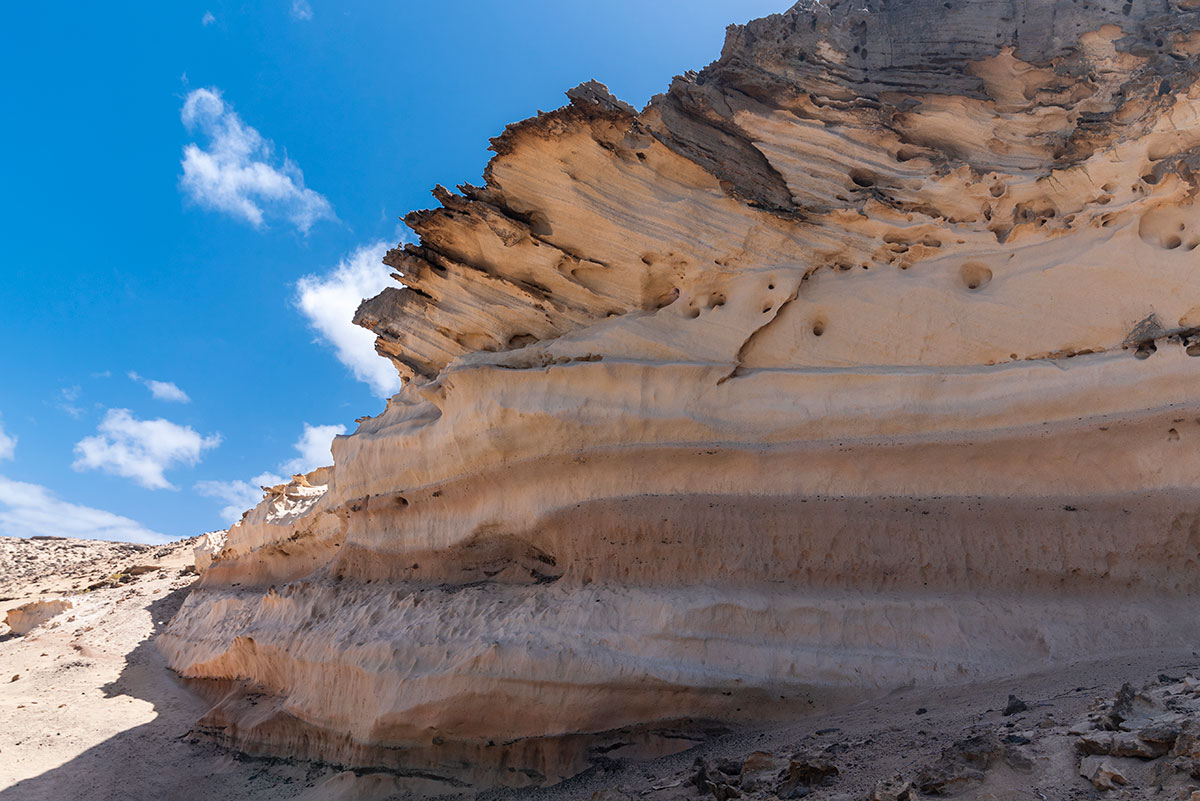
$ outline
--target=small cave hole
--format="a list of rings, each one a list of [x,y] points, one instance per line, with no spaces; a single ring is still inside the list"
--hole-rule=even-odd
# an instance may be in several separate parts
[[[507,348],[512,349],[522,348],[537,341],[536,337],[530,334],[525,333],[521,333],[511,336],[507,343]]]
[[[715,293],[710,295],[708,303],[708,308],[713,309],[723,306],[726,302],[726,295],[719,293]]]
[[[1180,437],[1179,433],[1176,428],[1171,427],[1168,431],[1168,441],[1179,441]]]
[[[405,497],[401,496],[396,496],[396,502],[397,506],[402,507],[406,507],[409,505],[409,501]]]
[[[1182,239],[1178,236],[1173,235],[1166,238],[1163,242],[1163,247],[1169,250],[1179,248],[1182,244]]]
[[[876,179],[874,175],[868,172],[860,170],[852,170],[850,173],[850,178],[855,185],[861,188],[869,188],[875,185]]]
[[[695,307],[691,307],[686,311],[686,316],[690,319],[694,319],[700,316],[700,310]]]
[[[998,198],[1005,194],[1006,188],[1003,184],[997,183],[990,188],[990,192],[991,196]]]
[[[965,287],[969,290],[973,291],[981,289],[991,281],[993,276],[992,271],[984,264],[977,262],[966,262],[960,269],[960,277]]]
[[[533,212],[529,218],[529,224],[530,230],[535,236],[544,237],[554,234],[548,218],[543,212]]]
[[[1157,351],[1157,345],[1151,340],[1139,344],[1136,349],[1134,354],[1137,359],[1142,360],[1147,359]]]
[[[1141,176],[1140,180],[1145,183],[1149,185],[1153,185],[1158,184],[1159,178],[1152,173],[1148,173]]]
[[[1191,357],[1200,357],[1200,343],[1194,343],[1187,346],[1185,350],[1186,354]]]
[[[773,290],[775,289],[775,285],[772,283],[767,286],[768,290]]]
[[[825,333],[826,325],[825,320],[815,320],[812,326],[812,332],[814,336],[819,337]]]
[[[762,309],[762,313],[766,314],[771,312],[773,308],[773,306],[771,305],[767,305]]]

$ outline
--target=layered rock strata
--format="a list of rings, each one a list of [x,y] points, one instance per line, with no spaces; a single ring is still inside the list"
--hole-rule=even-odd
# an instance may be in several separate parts
[[[249,752],[295,755],[419,774],[454,787],[555,782],[602,755],[679,750],[709,727],[806,711],[898,685],[963,682],[1126,649],[1194,641],[1200,553],[1200,262],[1200,182],[1200,4],[1187,0],[1093,0],[1088,3],[830,0],[731,28],[721,58],[636,111],[593,82],[569,92],[570,105],[511,126],[495,140],[484,186],[435,191],[441,207],[406,217],[421,242],[388,253],[398,285],[363,303],[356,317],[408,381],[383,412],[334,442],[334,466],[276,489],[239,524],[159,643],[176,670],[219,699],[200,728]]]

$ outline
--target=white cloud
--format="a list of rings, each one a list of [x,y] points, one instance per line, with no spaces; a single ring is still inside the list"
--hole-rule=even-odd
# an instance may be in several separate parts
[[[313,19],[313,10],[307,0],[293,0],[291,8],[291,16],[295,19],[305,21]]]
[[[273,166],[275,146],[254,128],[245,124],[223,99],[218,89],[196,89],[187,95],[181,114],[182,121],[189,131],[198,131],[210,140],[207,151],[193,142],[184,148],[180,186],[186,195],[201,206],[226,213],[245,220],[256,227],[262,227],[267,216],[284,218],[305,234],[318,219],[337,219],[327,199],[320,194],[305,187],[302,173],[298,166],[285,156],[279,166]]]
[[[171,537],[146,528],[133,520],[110,512],[69,503],[58,499],[46,487],[16,481],[0,476],[0,535],[17,537],[42,536],[55,536],[151,543],[168,542]]]
[[[13,459],[17,442],[17,437],[7,434],[3,427],[2,421],[0,423],[0,461],[7,459]]]
[[[211,11],[206,11],[203,16],[201,20],[201,24],[206,27],[212,24],[216,21],[215,17]]]
[[[128,478],[149,489],[176,489],[164,476],[164,471],[176,464],[193,465],[199,461],[204,451],[216,447],[222,439],[218,434],[203,437],[190,427],[181,426],[164,419],[137,420],[128,409],[109,409],[96,434],[82,440],[75,445],[76,459],[72,466],[75,470],[96,469]]]
[[[283,483],[287,479],[268,472],[254,477],[248,481],[239,480],[224,482],[209,480],[197,482],[194,489],[202,495],[215,498],[226,503],[222,508],[220,513],[223,519],[230,523],[238,522],[245,511],[257,505],[263,498],[262,487]]]
[[[198,493],[227,503],[220,511],[223,518],[232,523],[240,519],[244,511],[257,505],[262,499],[261,486],[272,486],[288,480],[269,471],[247,481],[235,480],[226,482],[211,480],[196,482],[195,489]],[[331,425],[315,426],[305,423],[302,435],[293,445],[299,455],[279,465],[278,470],[286,475],[305,474],[316,468],[332,464],[331,443],[334,437],[347,432],[344,425]]]
[[[334,437],[347,433],[344,424],[316,426],[305,423],[302,435],[293,446],[301,455],[280,465],[280,470],[288,474],[303,474],[320,467],[332,464],[331,444]]]
[[[130,371],[127,375],[132,380],[142,384],[149,388],[155,399],[171,402],[190,403],[191,399],[185,392],[172,382],[165,382],[141,377],[138,373]]]
[[[387,397],[398,391],[401,383],[397,370],[389,360],[377,354],[374,348],[375,334],[352,323],[354,314],[363,299],[375,296],[385,287],[397,285],[382,260],[388,249],[388,243],[380,241],[359,248],[327,274],[303,276],[297,283],[296,304],[323,339],[334,346],[338,359],[352,370],[357,379],[370,385],[376,395]]]

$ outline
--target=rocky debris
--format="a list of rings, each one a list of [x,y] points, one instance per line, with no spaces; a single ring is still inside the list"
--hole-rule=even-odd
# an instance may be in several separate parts
[[[919,801],[919,796],[912,782],[897,776],[879,781],[874,787],[871,797],[871,801]]]
[[[1126,683],[1110,699],[1093,701],[1088,720],[1068,727],[1057,723],[1052,712],[1021,730],[1019,721],[999,722],[1010,715],[990,710],[983,716],[999,714],[995,724],[976,724],[967,735],[942,748],[936,760],[922,764],[920,759],[906,772],[881,778],[871,777],[866,801],[911,801],[935,797],[987,798],[1006,797],[999,788],[1018,788],[1018,795],[1039,798],[1072,797],[1086,787],[1092,792],[1111,792],[1154,793],[1190,801],[1192,792],[1200,792],[1200,683],[1191,676],[1174,677],[1164,674],[1139,690]],[[755,751],[740,759],[725,757],[711,762],[698,757],[689,784],[705,797],[770,799],[807,798],[849,801],[859,798],[842,792],[843,782],[862,784],[862,773],[871,774],[871,762],[834,765],[830,756],[853,757],[868,740],[833,740],[818,751],[797,750],[788,758],[775,751]],[[1078,768],[1070,777],[1060,773],[1064,762]],[[836,734],[840,729],[822,728],[823,735]],[[905,740],[905,747],[916,749],[915,740]],[[1113,723],[1125,728],[1108,729]],[[918,739],[929,732],[916,732]]]
[[[1003,742],[996,732],[985,732],[957,741],[943,750],[937,762],[919,771],[913,781],[919,792],[930,795],[954,795],[962,792],[967,786],[984,781],[986,772],[1001,763],[1018,770],[1028,770],[1031,766],[1030,760],[1016,744]]]
[[[28,539],[0,537],[0,599],[18,597],[18,592],[34,583],[58,580],[82,590],[88,583],[107,577],[112,571],[103,572],[102,565],[143,562],[161,549],[141,544],[59,538]]]
[[[74,606],[71,602],[63,599],[33,601],[9,610],[6,615],[5,621],[11,632],[17,635],[24,635]]]
[[[719,801],[742,797],[790,799],[804,798],[817,789],[831,785],[841,771],[826,753],[796,753],[789,757],[783,757],[768,752],[758,751],[750,754],[740,761],[729,759],[719,761],[712,765],[702,758],[697,759],[690,783],[705,794],[710,794]]]

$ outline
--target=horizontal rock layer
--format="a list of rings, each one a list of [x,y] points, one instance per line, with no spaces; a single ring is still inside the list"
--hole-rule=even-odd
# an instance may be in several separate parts
[[[357,317],[409,381],[383,412],[334,442],[335,466],[278,488],[244,518],[159,642],[175,669],[216,700],[200,728],[243,750],[390,768],[456,787],[553,783],[603,756],[676,751],[714,727],[795,714],[908,683],[958,683],[1121,650],[1194,641],[1200,537],[1200,359],[1200,221],[1193,168],[1200,145],[1200,14],[1189,1],[1061,3],[809,3],[730,31],[721,59],[636,112],[593,83],[572,90],[568,107],[511,126],[496,140],[485,186],[436,191],[441,207],[406,218],[421,240],[387,254],[401,283],[361,305]]]

